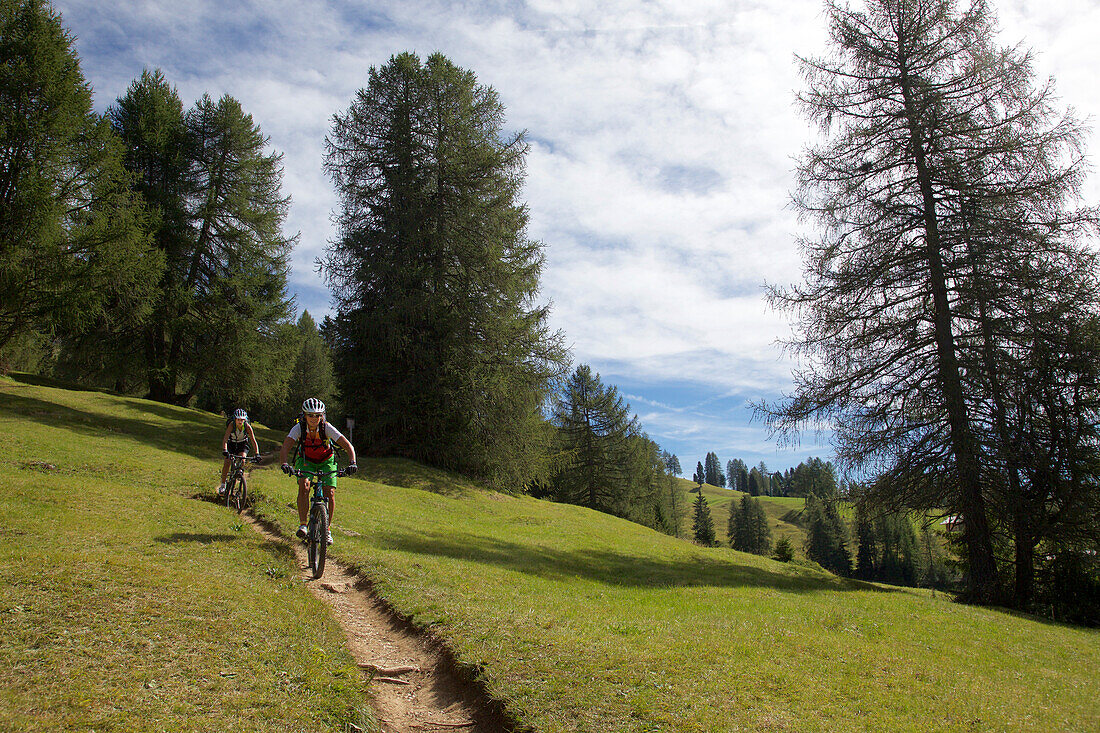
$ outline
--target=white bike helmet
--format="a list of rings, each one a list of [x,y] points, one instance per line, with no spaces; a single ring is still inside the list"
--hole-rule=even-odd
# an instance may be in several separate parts
[[[325,413],[326,409],[324,403],[315,398],[307,398],[302,405],[302,411],[305,413]]]
[[[243,419],[247,421],[248,417],[247,412],[243,409],[238,409],[234,412],[233,417],[235,419]]]

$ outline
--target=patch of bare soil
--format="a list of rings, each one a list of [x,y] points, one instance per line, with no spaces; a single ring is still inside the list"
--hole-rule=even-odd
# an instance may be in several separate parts
[[[368,582],[329,556],[322,578],[314,580],[309,569],[304,545],[296,540],[289,541],[248,514],[247,518],[253,528],[271,540],[290,543],[295,553],[302,579],[313,594],[327,604],[344,631],[352,654],[370,684],[372,703],[383,733],[428,733],[446,731],[481,733],[509,733],[514,730],[499,709],[477,684],[465,679],[448,653],[439,643],[409,625],[372,593]]]

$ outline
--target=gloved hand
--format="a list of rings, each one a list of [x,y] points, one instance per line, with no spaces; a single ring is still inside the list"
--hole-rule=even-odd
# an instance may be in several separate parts
[[[285,474],[290,475],[291,473],[291,468],[289,464],[285,463],[283,463],[280,468],[284,473]]]
[[[352,463],[346,467],[345,472],[347,475],[351,475],[357,473],[357,468],[356,464]]]
[[[228,457],[229,457],[230,454],[228,450],[223,450],[223,456]]]

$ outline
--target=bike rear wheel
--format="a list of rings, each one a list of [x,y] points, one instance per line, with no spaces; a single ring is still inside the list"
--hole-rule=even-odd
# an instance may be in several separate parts
[[[320,578],[323,574],[326,560],[327,550],[328,517],[325,505],[321,502],[314,502],[311,507],[307,537],[307,546],[309,566],[315,579]]]

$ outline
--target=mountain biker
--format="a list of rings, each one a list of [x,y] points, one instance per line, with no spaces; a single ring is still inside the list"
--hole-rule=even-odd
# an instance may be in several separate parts
[[[230,456],[235,455],[243,457],[247,455],[248,445],[250,441],[254,455],[259,455],[258,445],[246,411],[238,408],[233,414],[231,420],[227,422],[226,430],[223,436],[223,453],[225,457],[221,475],[221,482],[216,493],[223,496],[226,491],[226,479],[231,464]]]
[[[307,398],[302,405],[302,415],[292,428],[283,442],[280,454],[281,469],[289,475],[293,469],[287,461],[291,447],[297,445],[293,468],[300,470],[321,473],[316,479],[322,486],[327,502],[330,528],[334,511],[334,490],[336,486],[336,463],[333,444],[337,445],[347,453],[350,462],[345,470],[348,475],[357,471],[355,449],[348,439],[326,420],[325,405],[317,398]],[[299,479],[297,506],[300,522],[296,535],[304,539],[306,535],[309,500],[306,478],[302,475]],[[329,530],[326,542],[331,545],[333,541]]]

